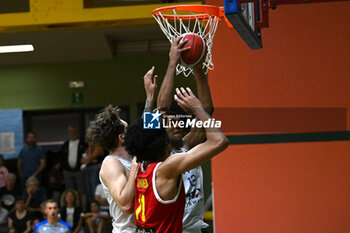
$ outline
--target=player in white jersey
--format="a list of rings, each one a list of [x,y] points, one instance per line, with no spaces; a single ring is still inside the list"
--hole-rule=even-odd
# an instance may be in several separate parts
[[[186,202],[183,223],[183,233],[200,233],[202,228],[209,226],[203,222],[204,208],[203,172],[200,166],[183,174],[183,181],[185,186]],[[157,107],[162,111],[168,111],[170,108],[174,94],[174,78],[176,66],[178,63],[182,52],[184,51],[182,47],[181,37],[180,35],[172,44],[169,55],[170,59],[167,71],[159,92],[157,102]],[[166,128],[172,148],[172,154],[187,151],[189,150],[203,141],[205,137],[205,131],[202,129],[198,129],[192,128],[190,132],[184,136],[182,128]],[[204,109],[211,115],[213,112],[213,106],[208,81],[202,69],[202,63],[193,68],[197,87],[198,97]]]
[[[87,139],[102,146],[108,150],[110,155],[105,158],[102,164],[100,172],[100,180],[106,197],[109,204],[109,210],[112,217],[113,233],[123,232],[124,233],[135,232],[136,230],[134,214],[134,180],[136,175],[137,165],[136,160],[131,161],[131,158],[123,146],[125,130],[127,126],[126,122],[120,119],[119,114],[119,109],[108,105],[102,112],[97,115],[95,120],[91,122],[87,131]],[[147,97],[145,109],[148,109],[154,100],[154,93],[157,87],[156,82],[157,76],[153,76],[154,66],[146,74],[144,77],[144,83]]]
[[[87,131],[87,139],[100,145],[107,149],[110,155],[105,158],[102,164],[100,172],[100,180],[103,186],[104,192],[109,203],[110,216],[112,217],[113,233],[134,233],[136,229],[133,213],[134,207],[134,181],[137,169],[137,164],[134,159],[132,163],[129,155],[123,146],[125,130],[127,126],[126,122],[120,119],[119,114],[119,109],[110,105],[97,115],[95,120],[91,122]]]
[[[201,232],[201,228],[206,228],[208,225],[203,221],[204,213],[204,201],[203,178],[203,174],[201,166],[199,166],[182,174],[182,177],[185,190],[186,200],[185,209],[183,219],[183,226],[184,232]],[[178,153],[185,153],[189,151],[185,148],[181,148],[180,150],[172,150],[170,155]]]

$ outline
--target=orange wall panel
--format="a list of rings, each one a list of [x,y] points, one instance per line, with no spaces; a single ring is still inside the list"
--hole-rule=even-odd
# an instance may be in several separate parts
[[[208,76],[215,108],[259,108],[287,108],[314,107],[329,108],[334,107],[347,108],[347,122],[350,122],[350,42],[350,2],[341,2],[277,6],[277,10],[270,10],[270,27],[262,29],[263,50],[251,50],[242,40],[234,29],[230,29],[221,21],[214,39],[213,53],[214,71],[209,71]],[[350,182],[349,157],[350,145],[349,141],[342,142],[298,143],[232,146],[212,161],[212,168],[215,197],[215,220],[216,232],[223,233],[273,233],[348,232],[350,228]],[[222,1],[209,0],[207,4],[222,4]],[[350,123],[345,128],[350,130]]]
[[[350,29],[349,25],[350,19],[350,2],[335,2],[337,3],[305,4],[280,6],[275,10],[270,10],[270,27],[262,29],[263,49],[259,50],[251,50],[242,40],[234,29],[230,29],[222,21],[219,25],[214,41],[213,52],[214,70],[208,73],[215,105],[219,107],[230,107],[234,106],[251,107],[339,107],[350,106],[349,90],[350,82],[349,74],[350,64]],[[223,1],[207,1],[207,3],[215,3]]]
[[[343,151],[350,151],[350,142],[326,142],[324,143],[304,143],[257,145],[231,146],[224,152],[213,159],[212,163],[214,188],[215,208],[215,220],[216,232],[225,233],[270,233],[274,232],[293,233],[311,233],[348,232],[350,228],[350,181],[349,177],[350,171],[350,156]]]

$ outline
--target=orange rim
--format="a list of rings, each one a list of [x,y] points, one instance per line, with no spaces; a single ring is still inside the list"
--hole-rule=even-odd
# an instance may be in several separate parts
[[[174,6],[170,6],[158,8],[152,11],[153,16],[154,15],[158,15],[161,11],[163,17],[167,19],[173,19],[178,18],[186,20],[195,19],[204,20],[208,20],[208,14],[211,16],[215,16],[220,20],[224,18],[225,16],[224,17],[223,7],[219,7],[210,5],[176,5]],[[183,15],[179,14],[176,15],[172,14],[173,10],[186,12],[197,13],[199,14],[187,14]]]

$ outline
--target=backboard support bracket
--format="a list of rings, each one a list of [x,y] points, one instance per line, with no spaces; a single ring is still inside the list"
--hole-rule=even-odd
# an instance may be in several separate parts
[[[250,27],[245,20],[240,14],[227,14],[226,16],[229,21],[241,37],[251,49],[258,49],[262,48],[261,35],[257,35]]]
[[[224,12],[227,19],[230,24],[234,27],[241,37],[245,42],[251,49],[258,49],[262,48],[261,28],[265,28],[269,27],[269,9],[276,9],[278,5],[320,3],[343,1],[350,1],[350,0],[224,0]]]

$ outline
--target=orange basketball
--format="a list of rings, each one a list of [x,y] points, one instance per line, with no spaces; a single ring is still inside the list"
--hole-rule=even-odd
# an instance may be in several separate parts
[[[181,64],[188,67],[192,67],[198,64],[202,59],[205,54],[206,50],[206,48],[204,40],[197,34],[191,33],[186,33],[188,34],[183,34],[183,40],[188,39],[188,41],[184,44],[183,48],[191,47],[190,48],[190,49],[183,52],[181,56]]]

